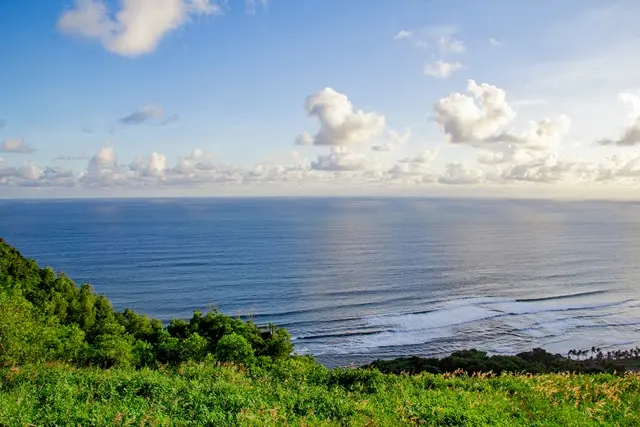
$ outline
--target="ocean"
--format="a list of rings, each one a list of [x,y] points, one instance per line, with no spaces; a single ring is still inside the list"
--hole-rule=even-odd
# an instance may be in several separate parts
[[[475,199],[364,198],[202,199],[9,200],[0,200],[0,237],[40,263],[66,273],[78,283],[89,282],[119,309],[128,307],[164,320],[190,317],[193,310],[216,308],[227,314],[252,317],[257,323],[274,323],[289,329],[298,353],[310,352],[322,363],[334,366],[409,355],[440,356],[462,348],[475,348],[494,353],[514,353],[537,347],[564,354],[571,348],[622,348],[640,346],[640,204],[628,202],[564,202]]]

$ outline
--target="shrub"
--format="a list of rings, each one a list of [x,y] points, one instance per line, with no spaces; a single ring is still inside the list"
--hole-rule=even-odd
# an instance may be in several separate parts
[[[254,355],[253,349],[247,340],[242,336],[233,332],[233,334],[225,335],[218,341],[215,354],[218,360],[224,362],[231,362],[235,363],[248,364],[253,361]]]
[[[91,362],[101,367],[108,368],[115,366],[129,366],[134,359],[132,346],[129,340],[122,336],[107,334],[96,337],[91,357]]]
[[[181,342],[181,360],[194,361],[199,362],[203,360],[207,353],[208,343],[206,339],[202,337],[197,333],[193,333]]]

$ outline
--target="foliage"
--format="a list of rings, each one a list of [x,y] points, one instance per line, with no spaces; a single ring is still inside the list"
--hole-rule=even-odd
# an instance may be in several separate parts
[[[227,362],[243,364],[249,364],[255,356],[251,345],[243,336],[236,333],[231,333],[233,334],[225,335],[218,341],[216,349],[216,357],[222,362]]]
[[[310,359],[294,357],[247,369],[227,364],[189,363],[160,370],[124,368],[105,370],[96,367],[76,368],[64,364],[44,366],[36,365],[0,369],[0,425],[174,425],[185,426],[366,425],[389,426],[416,425],[479,426],[486,425],[515,426],[633,426],[640,425],[640,377],[634,375],[616,376],[608,374],[586,375],[565,374],[480,376],[419,374],[414,376],[398,376],[362,369],[325,370]]]
[[[0,313],[9,313],[0,320],[0,367],[46,361],[59,361],[72,362],[77,365],[96,365],[104,368],[131,366],[139,367],[202,361],[209,355],[215,357],[219,348],[225,350],[221,358],[235,361],[248,360],[255,356],[274,360],[288,357],[294,350],[287,330],[270,325],[262,328],[252,322],[230,317],[215,310],[205,314],[196,310],[190,320],[173,319],[165,329],[158,319],[151,319],[130,309],[118,313],[105,297],[94,293],[89,283],[78,286],[63,273],[57,274],[49,267],[41,268],[32,260],[25,258],[16,250],[0,239]],[[230,342],[219,347],[219,341],[230,334],[240,347],[231,352]]]
[[[495,355],[489,357],[486,352],[474,349],[458,351],[442,359],[413,357],[390,360],[377,360],[366,366],[387,373],[401,373],[416,374],[424,372],[435,373],[453,372],[459,370],[471,373],[490,373],[500,374],[504,372],[521,373],[547,373],[570,372],[597,373],[613,373],[626,371],[625,365],[609,359],[591,359],[582,361],[565,358],[559,354],[555,355],[537,347],[531,351],[520,353],[514,356]]]

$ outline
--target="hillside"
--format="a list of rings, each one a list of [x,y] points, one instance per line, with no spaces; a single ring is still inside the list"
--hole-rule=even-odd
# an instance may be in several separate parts
[[[195,312],[190,320],[173,320],[167,325],[129,310],[115,311],[107,299],[94,293],[89,285],[76,286],[71,279],[22,256],[15,248],[0,240],[0,422],[0,426],[43,425],[407,425],[640,425],[640,376],[621,373],[615,361],[596,356],[581,362],[545,352],[540,349],[514,356],[491,356],[475,350],[460,351],[442,359],[409,358],[393,361],[378,361],[365,368],[328,369],[308,357],[292,355],[291,339],[286,330],[273,325],[258,326],[248,320],[232,318],[215,311],[208,313]],[[584,372],[568,375],[564,371]]]

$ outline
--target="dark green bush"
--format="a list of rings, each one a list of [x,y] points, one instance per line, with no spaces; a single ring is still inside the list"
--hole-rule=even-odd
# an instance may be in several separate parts
[[[248,364],[252,362],[254,358],[254,351],[250,343],[242,336],[236,333],[230,333],[232,334],[222,336],[218,341],[215,354],[218,359],[222,362],[228,362],[244,364]]]

